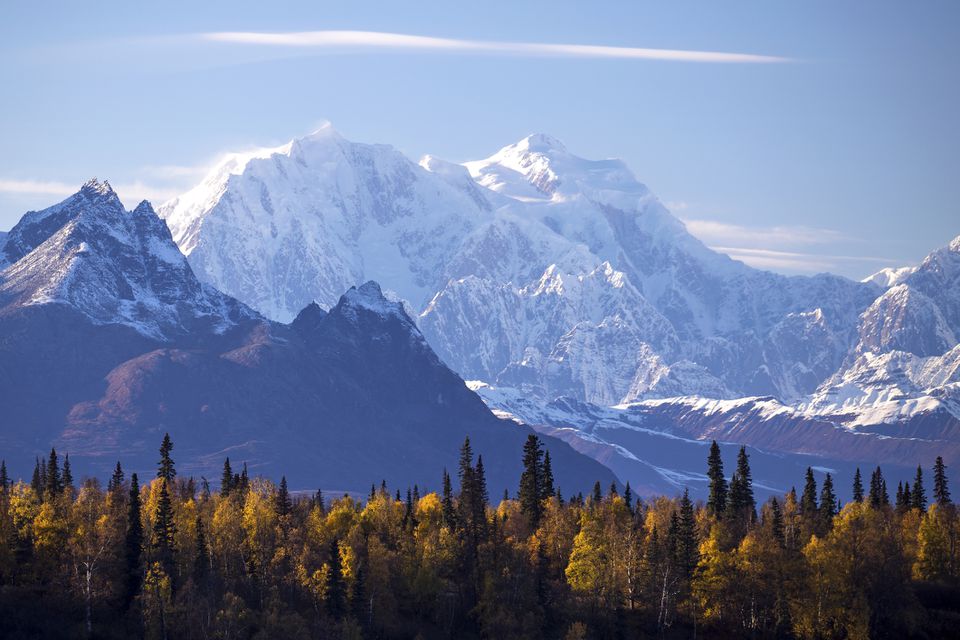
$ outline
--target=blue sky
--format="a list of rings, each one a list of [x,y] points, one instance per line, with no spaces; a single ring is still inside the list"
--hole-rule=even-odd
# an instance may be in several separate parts
[[[704,240],[754,264],[794,274],[827,270],[858,278],[882,267],[913,263],[960,233],[960,4],[955,2],[895,3],[697,3],[448,3],[334,3],[313,1],[300,3],[13,3],[5,7],[0,35],[0,229],[9,229],[25,210],[49,205],[93,175],[110,179],[129,206],[142,196],[157,202],[190,187],[221,152],[282,143],[328,120],[350,140],[389,143],[416,159],[427,152],[456,162],[483,157],[531,132],[547,131],[584,158],[620,157]],[[445,43],[352,34],[333,47],[330,34],[290,37],[290,32],[363,31],[450,39]],[[657,52],[542,48],[543,44],[681,50],[692,60],[677,61]],[[709,52],[747,54],[787,60],[718,62]],[[211,36],[229,31],[259,35]]]

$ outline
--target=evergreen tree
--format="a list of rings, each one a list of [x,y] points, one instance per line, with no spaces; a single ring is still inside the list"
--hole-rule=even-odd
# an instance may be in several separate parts
[[[889,496],[887,492],[886,484],[880,467],[878,466],[871,476],[870,484],[869,501],[870,506],[874,508],[878,508],[889,504]]]
[[[249,478],[247,465],[244,461],[242,470],[240,474],[239,479],[235,488],[239,489],[241,495],[246,495],[249,488]]]
[[[45,480],[46,494],[50,500],[60,495],[63,490],[62,478],[58,462],[58,458],[55,449],[51,449],[50,457],[48,458],[47,471]]]
[[[926,511],[927,503],[927,499],[923,483],[923,476],[922,467],[918,465],[916,473],[915,480],[913,484],[911,500],[911,507],[922,512]]]
[[[519,499],[521,511],[525,514],[533,529],[538,529],[543,510],[543,480],[541,476],[543,469],[543,452],[541,442],[535,434],[529,434],[523,448],[523,471],[521,475],[519,486]]]
[[[727,497],[727,484],[723,470],[723,463],[720,448],[715,439],[711,445],[708,460],[709,494],[707,505],[708,510],[716,516],[722,515],[726,509]]]
[[[133,600],[139,592],[141,583],[141,574],[140,567],[143,544],[143,528],[141,516],[141,507],[140,492],[137,474],[133,473],[131,477],[131,482],[128,503],[127,527],[125,538],[124,553],[126,568],[126,584],[124,602],[125,608],[129,607]]]
[[[738,454],[737,468],[729,486],[728,509],[733,518],[739,521],[742,526],[746,526],[755,519],[755,500],[752,485],[752,476],[749,464],[749,460],[744,447],[741,447]]]
[[[118,460],[114,471],[108,483],[108,492],[118,495],[122,492],[124,480],[124,473],[120,461]]]
[[[331,617],[337,620],[341,619],[345,613],[346,597],[346,588],[342,570],[339,540],[335,538],[331,540],[329,553],[330,557],[326,583],[326,599],[327,611]]]
[[[832,528],[834,516],[837,514],[837,498],[835,494],[831,473],[827,473],[824,480],[821,491],[819,508],[821,521],[821,531],[825,533]]]
[[[402,526],[404,530],[412,530],[416,528],[416,521],[414,515],[414,504],[411,489],[408,487],[406,494],[406,498]]]
[[[153,534],[153,548],[156,560],[160,563],[166,573],[172,580],[174,576],[175,524],[172,504],[166,480],[162,480],[154,519]]]
[[[6,493],[10,486],[10,482],[5,464],[5,460],[0,460],[0,491]]]
[[[903,484],[902,480],[898,485],[895,500],[895,506],[897,513],[902,515],[909,507],[909,501],[905,499]]]
[[[318,489],[314,497],[314,503],[317,507],[321,514],[325,513],[325,504],[323,495],[322,490]]]
[[[901,507],[901,513],[907,511],[913,507],[913,497],[910,482],[904,483],[903,493],[901,499],[902,502]]]
[[[275,500],[275,511],[278,517],[284,518],[290,514],[292,508],[292,504],[285,475],[281,479]]]
[[[72,472],[69,459],[69,454],[66,454],[64,459],[62,475],[62,482],[64,489],[74,490]]]
[[[221,480],[221,497],[225,497],[229,496],[233,488],[234,477],[229,458],[228,456],[224,462]]]
[[[942,507],[951,504],[951,498],[948,486],[948,482],[946,474],[944,462],[942,456],[937,456],[934,468],[934,497],[938,505]]]
[[[366,586],[366,575],[361,566],[357,571],[351,588],[350,599],[350,612],[354,619],[363,626],[369,625],[369,619],[370,607],[367,599]]]
[[[800,510],[802,515],[806,518],[811,519],[815,519],[819,512],[817,500],[817,487],[812,468],[808,467],[806,473],[805,484],[800,503]]]
[[[685,489],[679,508],[676,544],[677,556],[677,564],[684,579],[689,579],[693,574],[699,560],[699,546],[696,534],[696,521],[692,503],[689,497],[688,490]]]
[[[31,482],[31,488],[35,495],[42,497],[45,488],[44,488],[41,477],[41,470],[39,458],[37,456]]]
[[[202,519],[198,513],[195,521],[196,537],[196,550],[193,570],[194,578],[198,585],[205,585],[211,566],[209,551]]]
[[[774,538],[779,544],[781,548],[784,548],[786,543],[785,528],[782,510],[780,505],[776,497],[772,497],[770,505],[771,517],[771,532]]]
[[[161,458],[158,465],[157,477],[165,480],[166,484],[172,486],[173,480],[176,475],[174,463],[170,455],[173,448],[172,442],[168,433],[166,433],[163,439],[160,449]]]
[[[452,530],[456,528],[456,513],[453,498],[452,486],[450,476],[446,469],[443,470],[442,491],[442,502],[441,500],[443,522],[448,528]]]
[[[551,459],[549,451],[545,449],[543,460],[541,475],[541,500],[545,500],[551,498],[555,493],[555,482],[552,467]]]
[[[629,481],[628,480],[625,486],[624,497],[624,501],[627,507],[631,514],[633,514],[633,496],[631,488]]]
[[[862,503],[864,499],[864,490],[862,482],[861,473],[859,467],[857,467],[854,478],[853,485],[853,498],[855,502]]]
[[[478,455],[477,462],[474,472],[474,477],[476,485],[476,491],[479,504],[481,508],[481,515],[485,515],[485,507],[489,502],[489,497],[482,455]]]
[[[592,497],[592,505],[595,506],[599,505],[602,501],[602,491],[601,486],[599,481],[596,481],[593,488]]]

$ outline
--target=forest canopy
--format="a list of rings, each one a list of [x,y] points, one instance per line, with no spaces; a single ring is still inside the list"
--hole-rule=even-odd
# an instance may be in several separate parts
[[[747,451],[742,448],[728,476],[716,442],[708,454],[709,499],[696,505],[685,491],[677,497],[637,498],[629,488],[595,486],[590,495],[564,495],[554,482],[551,458],[540,439],[531,434],[521,452],[523,467],[516,495],[488,496],[482,459],[465,440],[456,470],[438,470],[439,492],[375,483],[366,497],[292,493],[284,476],[276,484],[226,460],[216,492],[206,479],[178,476],[169,434],[161,444],[155,478],[128,477],[120,462],[104,487],[97,478],[74,479],[68,458],[54,451],[36,462],[30,481],[13,481],[0,463],[0,636],[7,638],[570,638],[714,637],[803,638],[945,637],[960,624],[960,551],[957,516],[942,458],[891,493],[879,467],[853,480],[853,501],[841,506],[830,474],[819,484],[809,468],[797,490],[756,503]]]

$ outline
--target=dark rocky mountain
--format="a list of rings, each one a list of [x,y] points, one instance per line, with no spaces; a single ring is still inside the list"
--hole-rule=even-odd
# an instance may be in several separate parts
[[[530,429],[496,418],[463,381],[439,360],[399,303],[387,301],[374,281],[348,291],[328,313],[310,304],[289,325],[268,321],[239,302],[200,283],[148,203],[126,212],[108,183],[92,182],[55,207],[26,214],[2,244],[4,267],[0,275],[0,454],[18,475],[29,473],[28,462],[53,446],[70,455],[76,471],[104,475],[119,457],[130,470],[152,471],[160,438],[168,431],[175,442],[174,457],[181,473],[216,478],[226,455],[236,464],[247,462],[251,472],[277,477],[284,472],[293,488],[364,491],[382,478],[393,486],[439,487],[442,468],[455,472],[459,447],[469,434],[475,453],[482,454],[492,494],[517,485],[522,444]],[[616,479],[609,470],[558,440],[547,438],[559,484],[568,492],[588,489],[596,479],[607,485]]]

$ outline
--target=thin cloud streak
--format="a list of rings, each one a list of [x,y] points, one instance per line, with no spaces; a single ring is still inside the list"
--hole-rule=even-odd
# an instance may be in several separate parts
[[[822,254],[739,247],[711,246],[714,250],[728,255],[732,258],[758,268],[799,273],[810,273],[831,272],[841,265],[855,265],[898,266],[905,263],[900,260],[871,256],[830,255]],[[876,269],[871,266],[867,268]]]
[[[0,194],[10,194],[24,196],[48,196],[65,198],[79,191],[82,183],[71,184],[66,182],[4,179],[0,177]],[[111,184],[119,197],[126,206],[135,205],[143,200],[148,200],[152,203],[158,204],[176,196],[180,193],[181,189],[158,187],[146,184],[139,180],[127,183]]]
[[[510,55],[529,57],[569,57],[603,59],[634,59],[710,63],[782,63],[792,61],[785,57],[739,53],[645,48],[579,44],[561,44],[518,42],[506,42],[458,39],[369,31],[335,31],[326,30],[299,32],[211,32],[198,34],[201,39],[214,42],[250,45],[320,49],[403,49],[430,52],[451,52]]]
[[[772,246],[787,247],[807,246],[839,242],[850,240],[845,234],[833,229],[799,226],[750,227],[704,219],[684,219],[684,223],[692,234],[708,244],[729,244],[734,242],[741,246],[760,249],[765,249]]]

